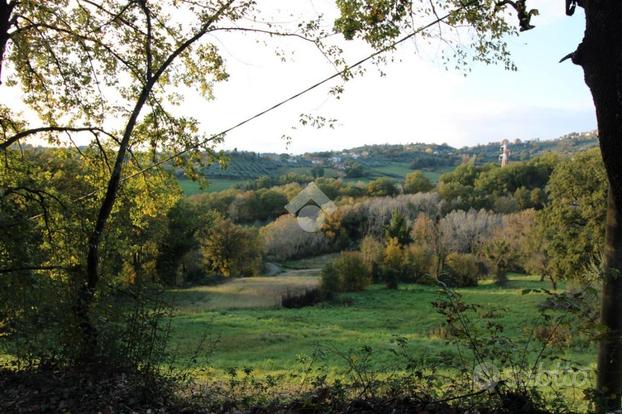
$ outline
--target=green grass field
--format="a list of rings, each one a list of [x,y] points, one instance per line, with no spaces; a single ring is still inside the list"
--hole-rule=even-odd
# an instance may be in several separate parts
[[[208,178],[208,185],[207,189],[201,189],[199,183],[185,178],[181,178],[183,179],[178,179],[178,182],[183,191],[184,195],[192,195],[200,193],[209,192],[217,192],[225,190],[233,187],[239,184],[244,184],[248,182],[248,180],[236,179],[212,178]]]
[[[399,163],[393,162],[385,166],[379,167],[375,167],[370,171],[373,175],[384,176],[388,176],[398,178],[394,176],[404,177],[412,171],[408,163]]]
[[[414,171],[410,168],[410,164],[406,163],[402,163],[392,162],[385,166],[381,167],[376,167],[371,170],[371,173],[376,176],[389,176],[395,179],[403,179],[405,176]],[[433,170],[422,170],[423,174],[434,183],[437,183],[441,175],[449,171],[453,170],[454,167],[441,167]]]
[[[251,179],[241,179],[219,178],[209,178],[209,184],[207,189],[201,189],[199,183],[193,181],[185,178],[177,179],[185,195],[193,195],[198,193],[211,192],[218,192],[252,181]],[[412,172],[408,163],[401,163],[393,162],[381,167],[376,167],[370,170],[368,176],[357,178],[342,178],[343,181],[350,184],[361,183],[366,184],[376,178],[387,176],[395,180],[402,180],[408,173]],[[285,168],[278,171],[278,174],[284,175],[290,172],[307,175],[311,175],[311,168],[303,167],[296,167],[292,168]],[[422,171],[433,183],[438,182],[439,176],[453,168],[442,168],[432,171]],[[340,176],[344,173],[331,168],[325,168],[325,177],[330,177],[334,178]]]
[[[331,375],[337,375],[344,367],[344,360],[334,352],[370,345],[375,351],[375,365],[384,366],[392,360],[393,340],[397,335],[408,339],[408,348],[413,356],[424,359],[450,371],[458,366],[461,355],[458,349],[439,336],[443,320],[431,304],[442,296],[438,288],[415,285],[402,285],[398,291],[388,290],[377,284],[363,292],[343,295],[351,304],[322,304],[301,309],[283,309],[278,307],[278,295],[288,290],[314,285],[314,277],[288,276],[286,271],[284,276],[252,278],[246,286],[260,286],[249,290],[239,280],[214,288],[197,287],[172,292],[179,306],[173,321],[173,347],[181,359],[193,357],[202,338],[213,344],[208,351],[197,352],[192,368],[197,376],[221,377],[231,368],[252,368],[257,375],[283,375],[294,366],[301,355],[312,355],[317,348],[326,351],[326,365]],[[523,289],[544,288],[548,286],[536,277],[513,275],[509,286],[501,289],[488,281],[483,281],[479,287],[459,289],[466,302],[481,305],[484,310],[497,310],[494,321],[502,325],[509,336],[518,338],[525,335],[542,322],[536,307],[545,298],[543,293],[522,294]],[[571,349],[559,351],[559,355],[581,364],[591,370],[595,350]],[[503,307],[507,312],[498,312]]]
[[[328,254],[299,260],[292,260],[283,262],[282,266],[289,269],[316,269],[324,267],[328,263],[333,262],[338,256],[339,258],[339,253],[332,253]]]
[[[437,170],[431,171],[424,170],[423,173],[430,181],[435,184],[438,183],[440,176],[447,172],[452,171],[454,167],[448,167],[446,168],[441,168]]]

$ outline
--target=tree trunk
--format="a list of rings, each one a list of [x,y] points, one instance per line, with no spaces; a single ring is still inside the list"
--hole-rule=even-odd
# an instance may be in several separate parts
[[[206,34],[210,26],[220,18],[224,12],[228,10],[235,0],[228,0],[205,22],[200,30],[177,47],[164,61],[155,72],[151,66],[152,62],[151,47],[147,48],[145,79],[145,83],[125,127],[123,137],[119,145],[115,162],[108,184],[107,190],[99,210],[95,226],[89,238],[87,259],[86,280],[81,284],[75,306],[76,317],[84,335],[84,343],[83,356],[88,359],[92,358],[97,345],[97,332],[90,319],[90,310],[99,280],[99,249],[106,224],[116,201],[121,181],[123,166],[130,144],[130,140],[141,112],[146,103],[153,88],[170,65],[196,42]],[[146,42],[151,42],[150,37]]]
[[[585,80],[592,94],[596,110],[600,146],[610,185],[607,222],[605,254],[605,273],[601,311],[601,321],[606,330],[600,342],[598,362],[598,391],[602,397],[598,412],[612,412],[621,408],[622,386],[622,280],[618,276],[622,267],[622,73],[622,0],[585,0],[586,28],[584,39],[572,57],[573,62],[582,66],[584,70]]]
[[[0,0],[0,85],[2,82],[2,70],[5,56],[6,48],[7,44],[9,40],[9,32],[11,25],[11,17],[14,7],[13,3],[9,4],[6,0]]]
[[[101,238],[117,197],[120,186],[123,166],[133,132],[142,109],[145,104],[155,82],[152,81],[145,86],[137,102],[125,128],[123,138],[120,143],[115,162],[105,195],[99,211],[95,227],[89,238],[87,260],[86,279],[79,290],[74,312],[83,336],[83,349],[80,358],[83,362],[91,362],[96,353],[97,343],[97,332],[90,318],[90,310],[99,280],[99,247],[101,243]]]
[[[605,255],[605,275],[603,285],[601,311],[601,322],[607,329],[601,340],[598,357],[598,381],[597,388],[599,393],[600,405],[599,413],[612,412],[620,409],[620,402],[622,394],[622,279],[619,275],[622,268],[622,215],[616,207],[612,193],[610,190],[607,220]]]

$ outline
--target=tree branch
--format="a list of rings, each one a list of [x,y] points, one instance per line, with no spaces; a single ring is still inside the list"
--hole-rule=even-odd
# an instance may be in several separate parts
[[[152,23],[151,14],[149,9],[147,5],[147,0],[139,0],[140,7],[145,15],[147,27],[147,33],[145,41],[145,50],[147,62],[146,63],[146,83],[150,82],[152,75],[153,60],[152,47]]]
[[[218,31],[235,32],[233,31],[245,32],[249,32],[265,34],[272,36],[287,37],[296,37],[311,43],[317,43],[318,39],[310,38],[298,33],[282,32],[263,29],[254,28],[236,27],[216,27],[209,30],[210,33]]]
[[[51,126],[45,127],[36,128],[24,131],[17,133],[0,144],[0,150],[6,150],[9,146],[23,138],[40,133],[51,132],[99,132],[104,134],[110,137],[114,137],[112,134],[100,128],[94,127],[62,127]]]
[[[99,264],[99,246],[101,237],[117,197],[125,158],[137,120],[154,87],[160,78],[177,58],[207,33],[211,25],[220,19],[223,13],[233,4],[235,0],[228,0],[204,23],[200,30],[177,47],[166,59],[154,73],[150,81],[145,84],[129,118],[119,148],[111,176],[109,180],[106,192],[101,204],[94,229],[89,238],[87,261],[87,280],[82,293],[85,301],[89,303],[95,291],[99,278],[98,270]]]

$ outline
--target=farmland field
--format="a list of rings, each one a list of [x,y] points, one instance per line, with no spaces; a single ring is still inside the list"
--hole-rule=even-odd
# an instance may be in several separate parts
[[[178,180],[178,182],[183,191],[184,195],[192,195],[200,193],[209,192],[217,192],[225,190],[234,187],[239,184],[243,184],[248,182],[250,180],[238,179],[214,178],[209,178],[208,185],[207,189],[201,189],[199,183],[193,181],[189,179],[183,178]]]
[[[209,349],[198,352],[191,366],[197,377],[221,378],[232,368],[252,368],[257,375],[283,375],[295,365],[301,356],[309,356],[319,349],[325,353],[325,364],[330,375],[338,375],[345,367],[343,358],[336,354],[369,345],[374,351],[374,365],[381,369],[393,360],[391,352],[395,347],[394,340],[397,336],[406,338],[412,355],[448,371],[455,369],[463,356],[454,344],[448,343],[442,334],[443,317],[436,312],[431,303],[442,297],[439,288],[417,285],[402,285],[399,290],[388,290],[380,285],[374,285],[362,293],[343,294],[338,302],[299,309],[285,309],[278,307],[278,295],[286,291],[313,285],[316,277],[288,275],[286,270],[285,275],[253,278],[247,282],[236,280],[215,288],[196,287],[184,290],[175,290],[173,294],[179,307],[173,322],[173,346],[181,358],[191,358],[202,339],[208,339]],[[543,293],[522,294],[524,289],[548,288],[547,284],[532,276],[512,275],[510,285],[501,289],[489,281],[482,281],[479,287],[458,289],[466,302],[483,306],[481,312],[492,314],[495,321],[503,326],[506,334],[515,339],[528,334],[531,329],[542,323],[536,306],[546,298]],[[592,369],[594,349],[571,349],[558,350],[559,357],[571,360],[588,370]]]
[[[257,176],[251,176],[243,178],[224,178],[216,176],[208,178],[208,185],[207,189],[201,189],[199,183],[186,178],[179,178],[178,182],[182,189],[185,195],[192,195],[205,192],[219,192],[233,187],[251,182],[260,176],[258,173]],[[361,183],[365,185],[369,182],[376,178],[383,177],[387,177],[397,180],[403,180],[406,175],[413,171],[409,167],[409,163],[389,162],[385,165],[372,168],[367,171],[367,175],[359,178],[341,178],[345,182],[351,184]],[[307,167],[291,167],[289,168],[282,168],[275,171],[276,175],[285,175],[289,173],[293,173],[303,175],[311,175],[311,168]],[[440,168],[432,170],[422,170],[423,174],[429,178],[434,183],[438,182],[439,177],[444,173],[452,169],[450,168]],[[343,172],[332,168],[324,168],[324,177],[336,178],[343,174]]]

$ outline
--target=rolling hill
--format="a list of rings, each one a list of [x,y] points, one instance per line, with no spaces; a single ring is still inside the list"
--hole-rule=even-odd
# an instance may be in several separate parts
[[[329,177],[341,177],[346,180],[361,181],[365,182],[379,177],[387,177],[400,180],[413,170],[421,170],[435,182],[442,173],[452,169],[465,160],[474,159],[478,163],[498,162],[501,142],[492,142],[487,144],[460,148],[455,148],[445,144],[426,144],[422,143],[369,145],[338,151],[327,151],[301,154],[299,155],[234,151],[225,153],[228,160],[227,167],[223,168],[217,163],[203,169],[203,174],[210,180],[208,191],[221,191],[227,188],[245,184],[260,177],[268,177],[275,178],[289,174],[311,176],[314,169]],[[523,161],[531,159],[547,152],[552,152],[569,155],[598,145],[596,131],[579,133],[572,133],[553,140],[510,140],[511,161]],[[184,177],[182,172],[178,172],[180,183],[188,195],[201,191],[199,185]],[[350,174],[354,166],[359,168],[358,174]]]

